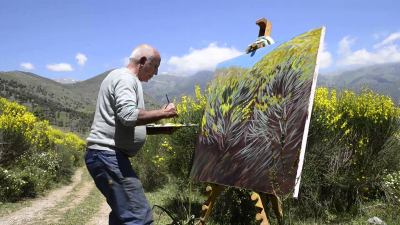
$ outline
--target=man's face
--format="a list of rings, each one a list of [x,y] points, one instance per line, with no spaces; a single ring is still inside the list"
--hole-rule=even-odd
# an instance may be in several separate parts
[[[161,60],[160,57],[154,57],[153,59],[147,60],[143,66],[142,67],[138,75],[139,80],[142,81],[146,82],[152,78],[154,76],[152,75],[157,75],[158,71],[158,69]]]

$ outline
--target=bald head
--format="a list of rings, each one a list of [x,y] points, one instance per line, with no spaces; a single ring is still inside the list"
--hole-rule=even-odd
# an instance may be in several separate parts
[[[159,53],[155,48],[147,44],[143,44],[138,46],[132,51],[132,52],[129,58],[132,61],[135,63],[139,63],[142,58],[145,57],[148,61],[152,61],[155,58],[160,58],[160,54]]]
[[[158,72],[158,68],[160,64],[161,58],[159,52],[155,48],[147,44],[143,44],[136,47],[132,52],[130,56],[130,60],[128,65],[128,69],[129,69],[142,81],[147,81],[151,79],[154,74],[155,76]]]

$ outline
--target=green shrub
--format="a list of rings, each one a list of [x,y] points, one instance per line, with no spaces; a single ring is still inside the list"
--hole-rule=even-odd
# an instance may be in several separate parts
[[[153,191],[161,187],[168,182],[168,178],[167,171],[166,171],[163,154],[165,154],[162,149],[161,144],[162,137],[158,135],[148,136],[144,146],[138,153],[135,157],[131,158],[132,165],[134,169],[141,181],[143,186],[146,191]]]
[[[35,166],[30,166],[22,170],[19,175],[22,180],[26,183],[22,186],[22,192],[20,197],[36,197],[41,193],[50,187],[53,183],[53,181],[54,175],[43,169]]]
[[[0,202],[9,201],[15,201],[19,199],[23,192],[23,186],[27,183],[21,178],[20,174],[12,170],[8,170],[1,167],[0,168]]]
[[[69,182],[74,172],[76,167],[81,166],[83,163],[83,152],[81,151],[77,151],[68,147],[69,146],[60,145],[56,145],[55,148],[53,160],[56,167],[55,174],[55,180],[58,182]]]
[[[183,179],[188,179],[192,163],[194,152],[196,146],[199,129],[198,127],[188,127],[180,129],[168,137],[167,141],[169,146],[171,147],[170,151],[173,154],[169,154],[167,158],[168,172],[176,177]],[[185,124],[185,123],[200,124],[203,115],[206,102],[205,95],[202,94],[199,86],[195,86],[195,96],[193,97],[183,96],[177,106],[178,117],[169,121],[176,123]]]
[[[382,183],[383,189],[388,200],[395,205],[400,206],[400,171],[385,175],[387,176],[383,177],[383,181]]]
[[[350,91],[345,91],[338,95],[334,89],[330,91],[325,88],[319,88],[316,93],[307,148],[302,176],[300,193],[298,202],[290,199],[285,203],[292,208],[293,213],[301,217],[329,217],[329,215],[341,212],[358,214],[360,203],[382,197],[381,180],[386,173],[400,170],[400,155],[397,149],[389,148],[387,144],[399,129],[399,108],[395,106],[390,98],[365,90],[358,95]]]

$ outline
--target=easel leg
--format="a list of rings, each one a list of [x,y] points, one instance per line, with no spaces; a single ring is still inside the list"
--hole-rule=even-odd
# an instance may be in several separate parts
[[[283,214],[282,203],[277,195],[271,194],[267,194],[268,197],[271,202],[272,206],[272,208],[277,218],[278,222],[279,225],[282,225],[283,223]]]
[[[199,225],[205,225],[208,218],[210,214],[212,209],[215,202],[216,197],[222,192],[224,188],[222,186],[214,184],[210,184],[212,185],[207,186],[206,190],[209,194],[208,198],[202,207],[202,211]]]
[[[266,199],[261,197],[258,193],[254,192],[251,195],[251,199],[257,203],[255,205],[257,209],[256,218],[256,220],[261,222],[260,225],[269,225],[269,223],[265,209],[266,203]]]
[[[268,201],[271,202],[272,208],[276,217],[278,221],[278,224],[281,225],[283,224],[283,216],[282,203],[277,195],[273,194],[265,194],[263,193],[259,194],[255,192],[253,192],[251,196],[252,201],[257,201],[255,205],[257,208],[256,220],[261,220],[261,224],[259,225],[269,225],[269,223],[267,215],[265,208],[267,205]]]

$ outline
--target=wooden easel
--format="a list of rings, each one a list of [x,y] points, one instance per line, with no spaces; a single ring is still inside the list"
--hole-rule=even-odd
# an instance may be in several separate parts
[[[255,201],[256,213],[256,220],[260,221],[260,225],[270,225],[267,213],[265,208],[270,201],[272,209],[278,221],[279,225],[283,224],[283,217],[282,202],[276,194],[271,194],[252,192],[251,196],[251,200]],[[273,39],[270,36],[272,28],[272,23],[264,18],[256,20],[256,24],[259,26],[259,31],[257,40],[249,45],[246,50],[246,53],[250,53],[255,51],[258,49],[274,43]],[[212,184],[207,186],[206,190],[208,193],[208,198],[202,206],[202,212],[200,218],[200,225],[205,225],[208,218],[215,203],[217,196],[225,189],[222,185]]]
[[[255,202],[256,212],[256,220],[260,221],[260,225],[270,225],[267,213],[265,209],[269,201],[271,203],[272,209],[278,221],[279,225],[283,224],[283,215],[282,204],[279,198],[276,194],[271,194],[259,193],[253,192],[250,197]],[[246,50],[246,53],[251,53],[258,49],[274,43],[273,39],[270,36],[272,29],[272,23],[264,18],[256,20],[256,23],[259,27],[259,31],[257,40],[249,45]],[[200,225],[205,225],[207,220],[208,219],[217,197],[225,189],[222,185],[212,184],[207,186],[206,190],[208,193],[208,198],[205,202],[202,207],[202,211],[200,219]]]
[[[270,36],[272,29],[272,23],[266,19],[265,18],[261,18],[256,21],[256,23],[259,27],[259,32],[257,40],[252,43],[247,47],[246,52],[247,53],[253,52],[258,49],[274,43],[273,39]]]

